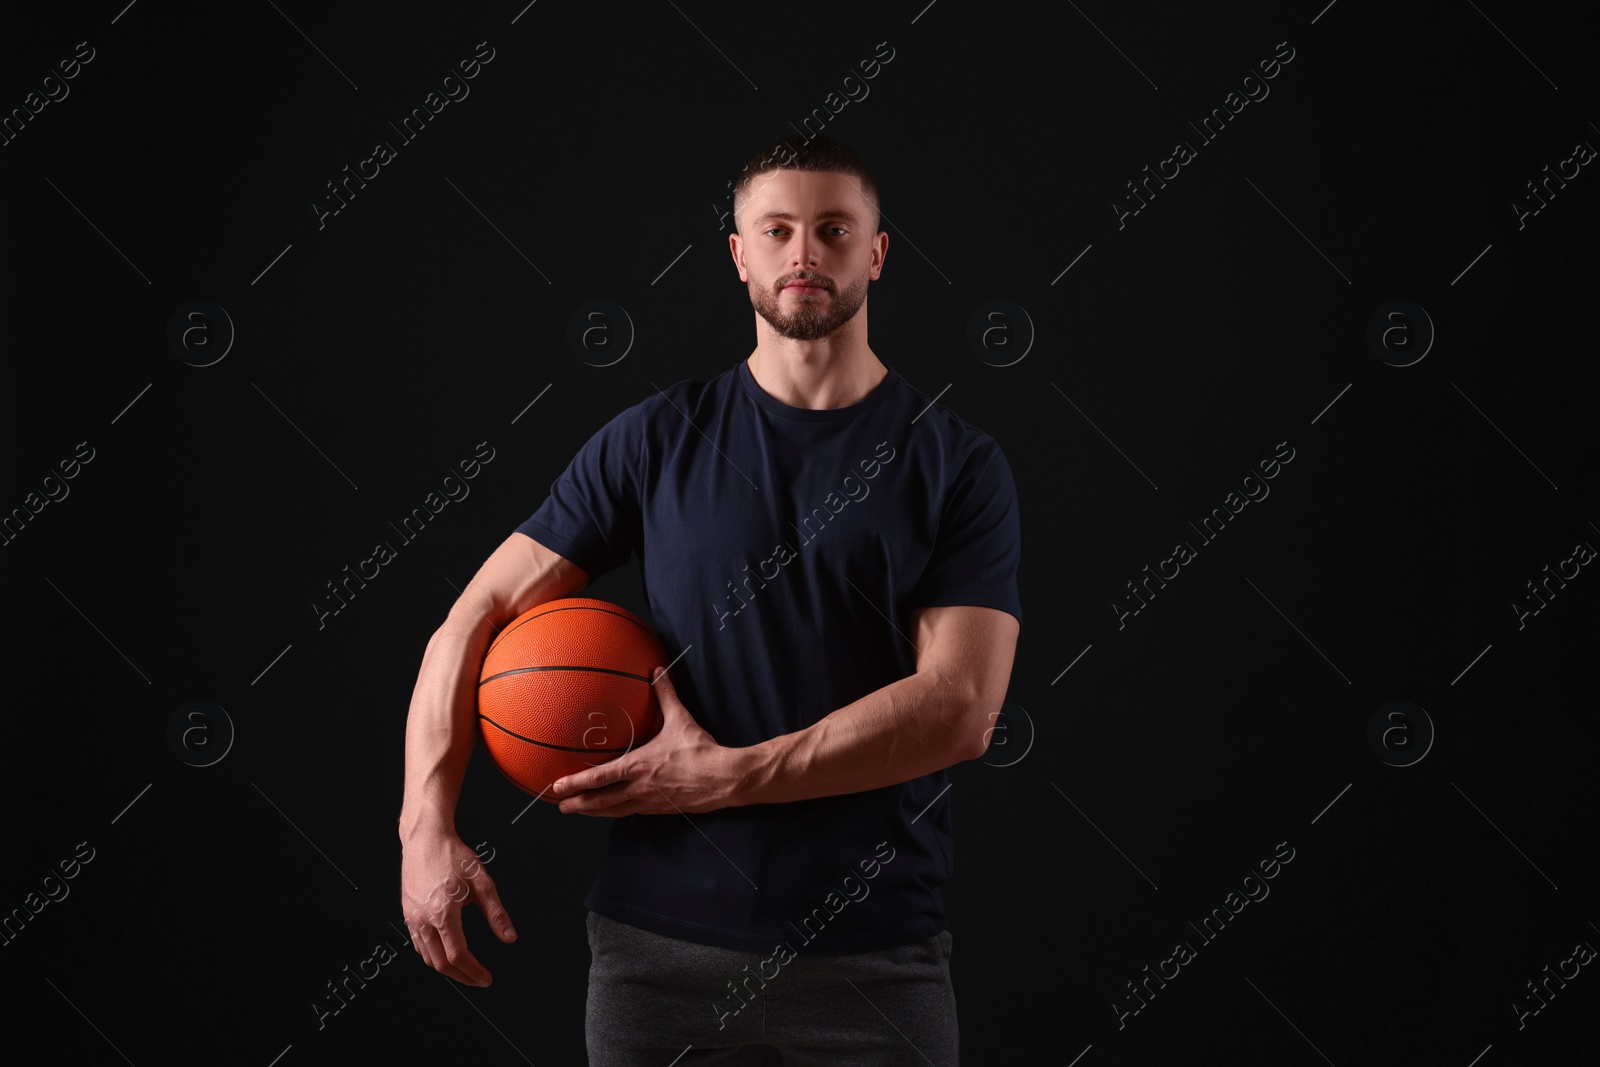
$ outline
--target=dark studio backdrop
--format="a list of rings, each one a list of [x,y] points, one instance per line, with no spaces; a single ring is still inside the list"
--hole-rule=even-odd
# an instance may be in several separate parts
[[[9,611],[0,968],[9,1038],[46,1063],[333,1064],[366,1054],[510,1064],[581,1063],[587,962],[582,901],[610,824],[535,807],[475,752],[456,825],[483,854],[522,936],[504,946],[469,908],[468,942],[496,978],[486,990],[442,979],[405,946],[398,887],[403,725],[424,644],[483,559],[539,504],[576,449],[614,414],[674,382],[726,371],[754,347],[753,312],[727,252],[731,180],[756,149],[804,124],[855,146],[876,167],[891,246],[870,298],[872,348],[916,387],[1001,442],[1021,495],[1024,621],[1005,712],[988,755],[951,770],[957,872],[946,887],[965,1062],[1523,1065],[1573,1061],[1600,1038],[1593,739],[1597,526],[1592,315],[1600,133],[1592,45],[1567,10],[1508,4],[995,5],[938,0],[821,9],[703,3],[374,5],[112,3],[10,10],[0,43],[5,271],[1,578]],[[475,458],[478,471],[410,542],[389,528]],[[334,613],[326,591],[381,540],[398,551]],[[635,562],[584,593],[645,611]],[[328,990],[383,946],[399,951],[334,1012]],[[392,127],[433,92],[449,101],[408,139]]]

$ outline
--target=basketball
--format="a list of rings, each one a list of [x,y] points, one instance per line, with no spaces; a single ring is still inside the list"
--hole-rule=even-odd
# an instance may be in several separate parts
[[[567,598],[545,602],[518,617],[500,633],[487,650],[478,688],[479,729],[488,752],[501,772],[522,791],[555,804],[556,799],[544,796],[555,779],[606,763],[655,736],[663,723],[652,680],[654,668],[668,664],[662,643],[638,617],[614,604],[590,598]]]

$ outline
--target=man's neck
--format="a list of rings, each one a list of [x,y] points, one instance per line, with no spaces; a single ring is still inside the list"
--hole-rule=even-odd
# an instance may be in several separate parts
[[[800,409],[823,410],[851,406],[866,398],[887,376],[888,369],[866,345],[835,350],[812,343],[800,344],[791,343],[780,348],[758,346],[747,361],[751,375],[762,390],[784,404]]]

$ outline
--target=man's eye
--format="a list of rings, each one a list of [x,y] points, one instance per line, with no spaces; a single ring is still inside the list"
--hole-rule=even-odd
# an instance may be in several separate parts
[[[765,234],[771,234],[780,232],[780,228],[773,228],[766,231],[765,230]]]
[[[829,227],[829,229],[836,231],[841,235],[847,234],[845,233],[849,232],[842,227]]]

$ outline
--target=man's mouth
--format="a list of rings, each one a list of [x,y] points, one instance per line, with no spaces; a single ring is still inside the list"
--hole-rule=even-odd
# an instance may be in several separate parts
[[[803,292],[826,292],[826,287],[820,284],[803,281],[792,282],[785,286],[785,289],[794,289]]]

